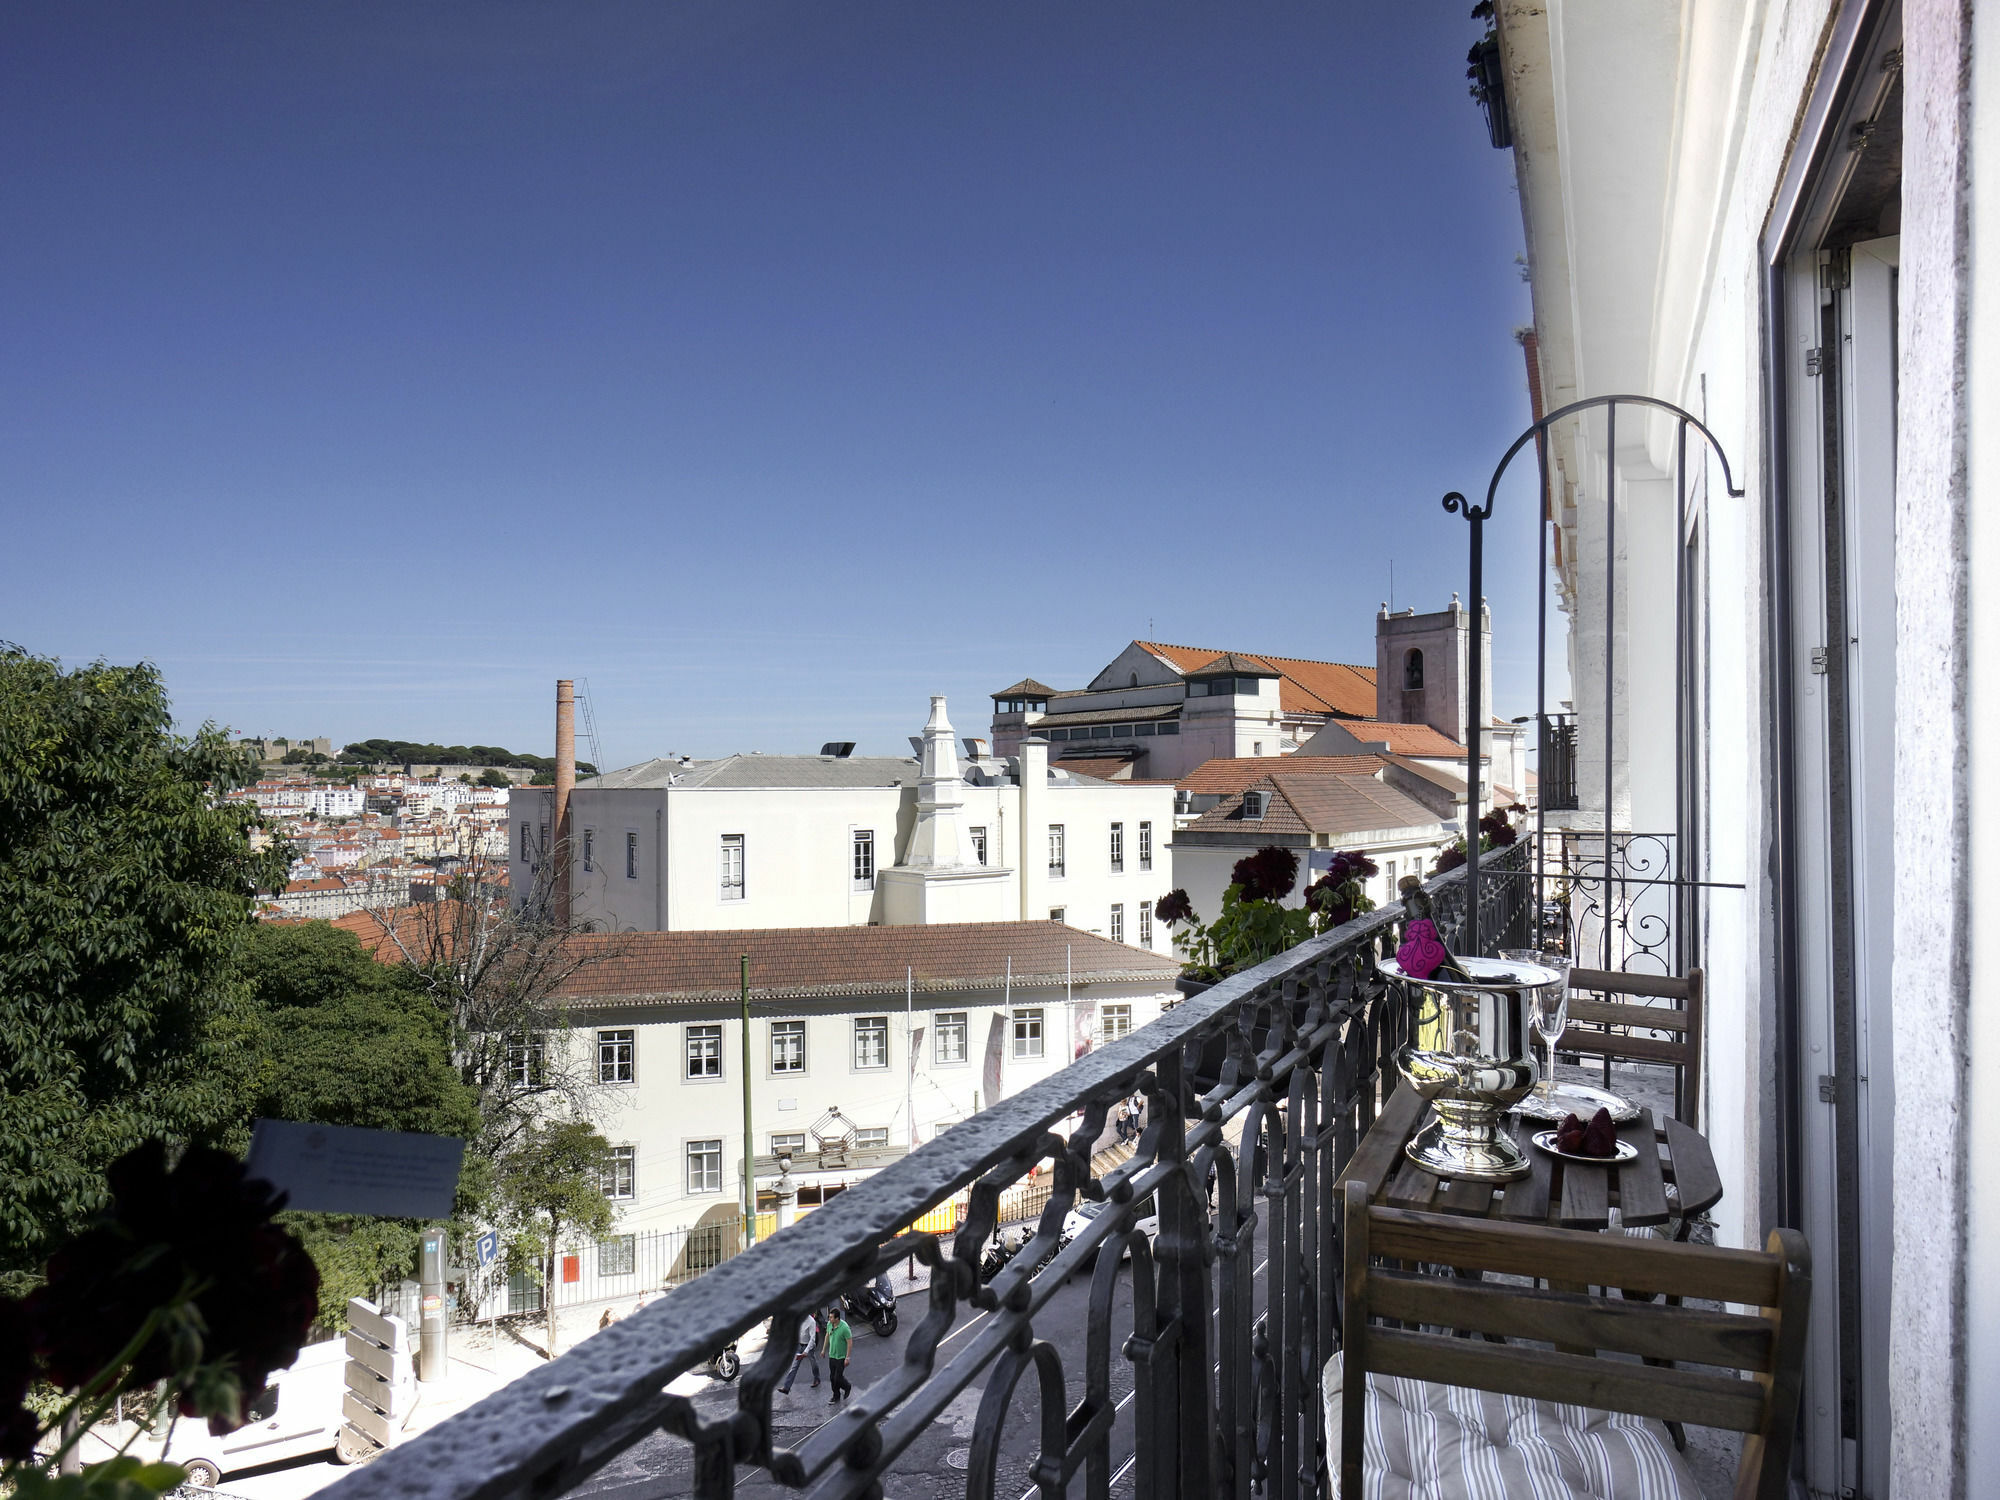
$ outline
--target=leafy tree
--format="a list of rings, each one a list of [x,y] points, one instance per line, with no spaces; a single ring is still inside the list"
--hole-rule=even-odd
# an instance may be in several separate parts
[[[524,1262],[540,1261],[549,1357],[557,1353],[555,1273],[563,1243],[581,1238],[598,1239],[609,1233],[615,1215],[603,1193],[601,1178],[610,1153],[607,1141],[587,1122],[572,1120],[536,1125],[498,1165],[498,1194],[517,1233],[509,1258],[518,1270]]]
[[[511,781],[500,769],[490,767],[481,774],[478,780],[478,784],[490,788],[504,788],[512,785]]]
[[[233,961],[258,889],[283,888],[290,852],[282,839],[254,853],[249,835],[263,824],[254,807],[221,803],[218,792],[255,778],[255,761],[210,724],[190,739],[174,735],[167,697],[156,668],[95,663],[71,671],[13,646],[0,646],[0,1274],[18,1282],[106,1199],[104,1172],[110,1162],[145,1139],[212,1142],[239,1118],[217,1023],[241,1009],[245,987]]]
[[[244,947],[243,970],[253,989],[253,1001],[244,1036],[246,1116],[427,1133],[475,1140],[480,1132],[477,1096],[453,1067],[446,1021],[405,968],[376,963],[353,934],[325,923],[260,924]],[[416,1258],[422,1223],[287,1212],[282,1220],[302,1238],[320,1270],[320,1323],[339,1328],[349,1297],[373,1297],[383,1283],[408,1273]],[[489,1187],[490,1166],[469,1153],[458,1193],[461,1216],[470,1216]]]

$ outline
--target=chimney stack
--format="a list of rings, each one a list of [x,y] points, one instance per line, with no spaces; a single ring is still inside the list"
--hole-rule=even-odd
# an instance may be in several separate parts
[[[569,806],[576,776],[573,680],[563,679],[556,683],[556,739],[553,824],[556,865],[552,915],[566,928],[571,921],[571,867]]]

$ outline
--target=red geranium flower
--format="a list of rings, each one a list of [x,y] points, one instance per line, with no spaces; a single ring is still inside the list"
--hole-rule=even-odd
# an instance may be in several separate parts
[[[1176,888],[1160,898],[1155,907],[1155,915],[1158,920],[1169,925],[1180,922],[1194,920],[1195,914],[1189,897],[1184,889]]]
[[[1243,899],[1280,901],[1291,892],[1296,882],[1299,861],[1296,853],[1280,847],[1269,846],[1237,862],[1232,871],[1231,883],[1241,887]]]

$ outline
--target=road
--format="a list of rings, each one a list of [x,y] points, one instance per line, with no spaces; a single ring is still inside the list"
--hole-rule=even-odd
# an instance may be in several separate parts
[[[924,1500],[961,1494],[984,1381],[974,1380],[882,1476],[886,1500]],[[632,1500],[692,1493],[692,1449],[682,1440],[658,1433],[635,1446],[572,1492],[580,1500]],[[1118,1411],[1110,1441],[1113,1500],[1130,1500],[1134,1488],[1132,1410],[1133,1368],[1119,1350],[1131,1326],[1129,1269],[1120,1276],[1114,1300],[1110,1389]],[[1061,1352],[1069,1406],[1082,1399],[1090,1274],[1081,1272],[1060,1288],[1035,1317],[1036,1334]],[[1018,1384],[1002,1439],[996,1491],[1005,1500],[1030,1500],[1035,1492],[1026,1469],[1037,1448],[1038,1418],[1031,1374]],[[885,1341],[858,1329],[849,1368],[857,1402],[865,1399],[867,1386],[900,1363],[905,1343],[928,1307],[924,1293],[904,1297],[899,1332]],[[778,1443],[796,1447],[832,1414],[824,1387],[816,1391],[801,1377],[790,1395],[775,1395],[772,1414]],[[710,1380],[691,1396],[702,1419],[712,1420],[735,1408],[736,1387]],[[938,1366],[958,1354],[986,1323],[985,1313],[957,1321],[938,1350]],[[790,1494],[759,1470],[739,1470],[738,1493]]]

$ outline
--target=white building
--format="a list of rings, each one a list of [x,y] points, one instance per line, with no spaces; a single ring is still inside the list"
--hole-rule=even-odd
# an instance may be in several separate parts
[[[993,743],[996,754],[1012,754],[1029,734],[1048,741],[1056,764],[1112,778],[1179,780],[1210,760],[1284,756],[1319,743],[1316,753],[1355,754],[1343,731],[1369,741],[1392,739],[1399,730],[1434,752],[1439,745],[1461,757],[1469,704],[1471,617],[1455,596],[1447,609],[1429,614],[1382,609],[1376,621],[1377,663],[1372,667],[1133,641],[1083,689],[1062,692],[1030,678],[994,694]],[[1519,727],[1496,723],[1492,747],[1504,788],[1522,794],[1526,770]],[[1479,711],[1491,722],[1490,617],[1481,609],[1481,636],[1486,652]]]
[[[1728,1192],[1715,1211],[1720,1243],[1757,1246],[1776,1224],[1804,1230],[1814,1262],[1800,1461],[1812,1496],[1921,1497],[1991,1493],[2000,1461],[2000,1095],[1989,1084],[2000,1057],[2000,940],[1993,922],[2000,753],[2000,523],[2000,6],[1951,0],[1654,0],[1613,6],[1564,0],[1498,0],[1498,137],[1512,136],[1536,312],[1528,359],[1536,414],[1623,392],[1673,403],[1712,431],[1730,475],[1697,428],[1623,404],[1613,440],[1602,407],[1550,429],[1550,495],[1580,730],[1579,823],[1662,833],[1688,886],[1673,904],[1673,963],[1705,968],[1708,994],[1704,1119]]]
[[[579,782],[570,800],[572,916],[623,932],[1051,919],[1118,941],[1165,952],[1166,936],[1153,930],[1152,906],[1171,886],[1172,786],[1110,782],[1048,769],[1048,746],[1032,740],[1016,758],[969,755],[961,772],[942,698],[934,698],[922,758],[738,755],[708,761],[657,760]],[[510,882],[518,900],[530,899],[549,840],[553,788],[515,788],[511,795]]]
[[[1326,872],[1335,851],[1360,851],[1376,862],[1380,873],[1367,883],[1367,894],[1380,905],[1394,899],[1397,878],[1410,873],[1427,878],[1439,853],[1458,835],[1434,811],[1386,782],[1383,764],[1333,775],[1297,769],[1298,756],[1272,766],[1237,792],[1215,795],[1212,806],[1176,830],[1173,855],[1174,883],[1187,893],[1201,922],[1210,922],[1217,915],[1235,863],[1265,847],[1287,848],[1299,857],[1299,880],[1284,905],[1302,907],[1308,885]]]
[[[742,957],[749,957],[750,1015],[748,1045],[753,1171],[767,1208],[779,1154],[789,1155],[807,1207],[991,1103],[1050,1075],[1090,1047],[1152,1021],[1176,994],[1177,962],[1051,923],[1009,921],[926,926],[620,933],[574,939],[581,949],[607,955],[580,968],[563,989],[574,1027],[564,1044],[582,1049],[597,1083],[591,1117],[615,1149],[607,1191],[619,1208],[619,1234],[688,1226],[740,1213],[744,1165]]]
[[[358,817],[364,810],[365,794],[359,787],[331,785],[313,786],[307,794],[307,811],[313,816],[324,818]]]

